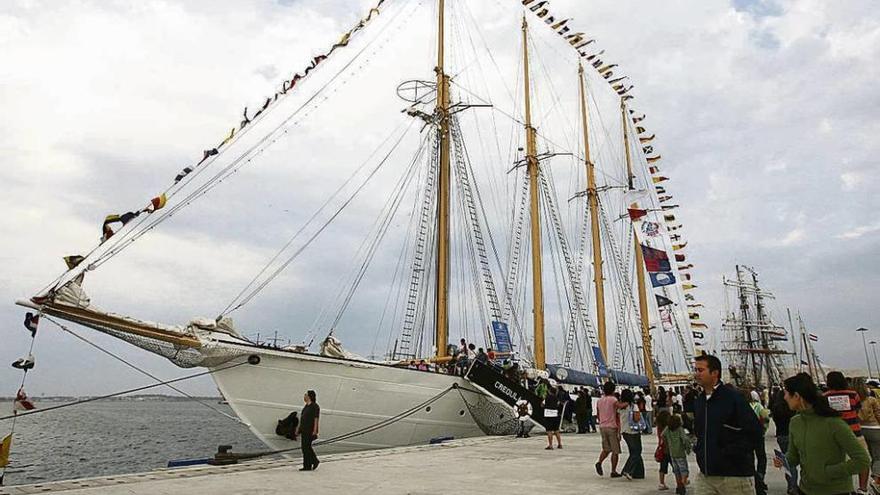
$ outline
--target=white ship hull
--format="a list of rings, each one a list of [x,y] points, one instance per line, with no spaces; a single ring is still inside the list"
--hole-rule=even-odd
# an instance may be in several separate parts
[[[375,431],[320,447],[321,452],[342,452],[428,443],[433,438],[448,436],[458,438],[479,436],[484,434],[469,411],[468,404],[486,403],[487,399],[460,377],[400,368],[378,364],[246,346],[230,345],[238,350],[260,356],[259,365],[248,364],[220,370],[212,375],[218,387],[234,411],[259,439],[272,449],[282,449],[297,446],[294,441],[275,435],[276,422],[294,411],[302,411],[305,390],[315,390],[321,410],[320,439],[325,440],[365,428],[397,415],[441,393],[456,384],[465,390],[451,390],[437,401],[407,417]]]

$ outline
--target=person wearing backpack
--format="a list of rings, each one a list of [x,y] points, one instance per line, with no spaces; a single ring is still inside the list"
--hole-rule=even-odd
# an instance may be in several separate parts
[[[755,413],[762,428],[760,441],[755,447],[756,469],[754,478],[755,484],[756,495],[766,495],[767,491],[767,486],[764,480],[766,475],[767,463],[767,458],[765,444],[765,438],[769,425],[770,411],[763,406],[761,402],[761,396],[756,390],[752,390],[748,395],[749,405]]]
[[[685,433],[682,423],[682,418],[678,415],[672,415],[669,419],[669,423],[663,434],[664,443],[669,456],[671,465],[676,479],[676,495],[685,495],[688,482],[689,472],[687,457],[692,448],[691,442],[689,438]]]
[[[620,421],[620,431],[627,446],[629,455],[620,473],[629,480],[645,478],[645,470],[642,456],[642,447],[641,434],[646,428],[645,421],[635,403],[634,393],[628,389],[621,391],[620,404],[625,406],[618,410]]]

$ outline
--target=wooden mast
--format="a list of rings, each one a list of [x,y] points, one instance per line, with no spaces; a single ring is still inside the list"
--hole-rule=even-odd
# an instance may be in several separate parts
[[[590,215],[592,239],[594,285],[595,285],[598,334],[599,344],[603,357],[607,355],[606,319],[602,263],[601,242],[599,228],[598,205],[598,197],[595,176],[595,166],[591,160],[588,130],[588,116],[585,89],[584,71],[583,66],[579,61],[578,73],[579,77],[579,91],[581,107],[581,117],[583,134],[584,154],[587,176],[587,188],[588,204]]]
[[[524,14],[522,26],[524,65],[525,119],[526,141],[526,155],[527,171],[530,183],[530,202],[532,271],[533,287],[533,310],[535,365],[537,369],[542,370],[546,368],[542,279],[541,239],[538,179],[539,169],[536,147],[536,131],[531,122],[529,61],[528,52],[528,25]]]
[[[436,324],[435,335],[436,357],[447,357],[448,329],[449,262],[450,178],[449,98],[449,78],[444,71],[444,22],[445,0],[439,0],[438,11],[438,52],[435,72],[437,77],[436,88],[437,93],[435,113],[438,119],[440,146],[437,223],[437,255],[435,305],[435,318]]]
[[[634,242],[637,284],[638,288],[643,353],[645,370],[652,393],[655,386],[655,381],[652,357],[652,347],[649,324],[647,293],[645,279],[645,266],[643,254],[637,235],[634,235]],[[634,190],[634,176],[632,172],[632,161],[628,133],[629,128],[626,104],[621,100],[621,109],[624,143],[628,182],[628,187],[630,191]],[[637,203],[633,203],[630,207],[637,208]]]

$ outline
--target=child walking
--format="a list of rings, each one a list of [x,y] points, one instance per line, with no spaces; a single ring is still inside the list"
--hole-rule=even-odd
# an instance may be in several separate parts
[[[671,415],[666,409],[659,411],[655,419],[655,425],[657,429],[658,442],[658,446],[655,452],[655,460],[660,464],[659,469],[659,480],[658,491],[665,491],[669,489],[665,482],[666,477],[669,469],[670,459],[663,435],[668,426]]]
[[[669,419],[668,425],[663,434],[664,441],[671,461],[672,469],[676,479],[676,495],[684,495],[687,493],[686,489],[689,473],[687,455],[692,448],[691,441],[682,428],[682,420],[680,415],[672,415]]]

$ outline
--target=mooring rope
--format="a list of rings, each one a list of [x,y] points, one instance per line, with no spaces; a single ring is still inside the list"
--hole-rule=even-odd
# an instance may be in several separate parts
[[[430,405],[442,398],[451,391],[461,389],[456,382],[449,386],[449,387],[432,397],[400,413],[363,428],[346,433],[321,441],[316,441],[313,445],[318,446],[327,445],[359,436],[378,430],[400,421],[414,414],[421,409]],[[251,459],[301,450],[300,446],[288,448],[242,454],[237,454],[243,456],[242,460]]]

